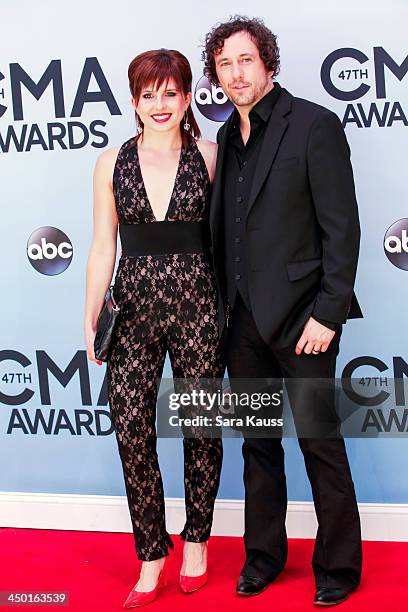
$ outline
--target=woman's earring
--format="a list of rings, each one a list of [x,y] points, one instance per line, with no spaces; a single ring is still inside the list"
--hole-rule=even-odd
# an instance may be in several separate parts
[[[144,130],[143,129],[140,124],[139,121],[138,115],[136,113],[136,129],[138,134],[142,134],[140,133]]]
[[[188,121],[188,115],[186,110],[184,120],[185,121],[183,126],[185,131],[189,131],[191,127],[190,123]]]

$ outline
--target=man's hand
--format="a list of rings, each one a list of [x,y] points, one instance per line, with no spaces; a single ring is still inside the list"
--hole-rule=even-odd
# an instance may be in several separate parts
[[[326,351],[335,334],[335,331],[331,330],[315,320],[313,317],[310,317],[304,327],[303,332],[296,346],[295,352],[298,355],[302,354],[302,350],[307,354],[311,353],[315,355]]]

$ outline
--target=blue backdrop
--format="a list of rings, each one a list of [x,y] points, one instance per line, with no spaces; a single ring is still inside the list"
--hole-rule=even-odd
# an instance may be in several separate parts
[[[191,59],[197,91],[193,105],[205,138],[215,139],[224,102],[221,93],[207,88],[202,78],[201,47],[205,33],[212,25],[234,13],[247,13],[249,3],[226,0],[221,3],[157,2],[139,7],[129,0],[114,4],[105,1],[71,2],[62,21],[59,6],[49,0],[34,5],[23,1],[3,8],[0,46],[0,160],[3,230],[0,245],[2,272],[0,380],[0,465],[0,490],[13,491],[97,494],[125,494],[115,437],[110,433],[105,402],[98,400],[106,367],[86,362],[82,332],[86,265],[92,230],[92,176],[95,160],[104,148],[124,142],[135,132],[127,80],[127,67],[133,56],[146,49],[162,47],[177,48]],[[392,0],[386,5],[367,0],[335,2],[312,0],[306,3],[254,0],[251,4],[252,15],[262,16],[279,38],[282,71],[277,80],[296,96],[311,99],[337,112],[344,124],[351,148],[362,227],[361,255],[355,289],[366,318],[345,325],[337,374],[353,359],[364,357],[355,375],[376,376],[378,371],[366,358],[373,357],[384,362],[383,376],[393,377],[395,364],[408,362],[405,316],[408,289],[402,224],[386,252],[383,239],[389,227],[408,216],[405,159],[408,108],[406,27],[408,7],[404,0]],[[404,467],[408,461],[407,440],[396,438],[346,441],[359,502],[408,503],[408,480]],[[181,440],[159,440],[159,450],[167,497],[183,497]],[[220,498],[239,499],[243,497],[240,440],[226,439]],[[287,438],[285,443],[289,500],[312,500],[310,488],[296,440]],[[77,436],[75,418],[90,424]],[[397,253],[396,264],[388,258],[390,248]]]

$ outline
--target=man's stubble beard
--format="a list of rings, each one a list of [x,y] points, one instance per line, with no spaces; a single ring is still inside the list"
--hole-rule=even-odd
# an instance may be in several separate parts
[[[243,93],[231,94],[228,96],[231,102],[236,106],[247,106],[254,105],[257,101],[263,97],[264,93],[267,89],[268,85],[268,79],[265,79],[264,83],[255,87],[252,93]]]

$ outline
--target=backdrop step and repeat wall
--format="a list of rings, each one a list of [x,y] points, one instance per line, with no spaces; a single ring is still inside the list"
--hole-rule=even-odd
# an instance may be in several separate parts
[[[210,85],[202,75],[201,49],[205,34],[217,22],[235,13],[248,14],[249,3],[233,1],[194,3],[184,0],[140,4],[129,0],[73,2],[63,7],[49,0],[33,3],[22,0],[2,7],[2,34],[0,38],[0,150],[2,225],[1,253],[0,450],[1,525],[12,521],[9,509],[26,508],[55,508],[71,501],[77,508],[83,494],[86,506],[124,494],[123,477],[107,404],[105,368],[87,362],[83,339],[85,271],[92,230],[92,174],[96,158],[105,148],[123,143],[136,131],[127,80],[127,64],[139,52],[158,47],[177,48],[191,60],[194,77],[194,108],[204,137],[215,140],[216,132],[232,110],[222,91]],[[251,16],[260,16],[277,35],[281,51],[281,72],[277,80],[294,95],[310,99],[335,111],[342,120],[351,147],[362,228],[361,254],[355,290],[366,318],[345,325],[338,364],[338,377],[345,373],[372,385],[374,399],[369,407],[373,437],[346,439],[359,503],[386,513],[408,522],[407,433],[408,414],[403,389],[397,396],[386,378],[402,380],[408,375],[408,336],[406,316],[408,297],[408,224],[406,158],[408,127],[408,50],[406,34],[408,7],[406,0],[343,2],[316,0],[306,2],[253,0],[250,4]],[[241,440],[231,439],[225,441],[225,457],[219,498],[243,509]],[[182,444],[180,439],[161,439],[158,444],[166,494],[170,498],[183,498]],[[289,499],[301,509],[313,498],[296,440],[285,439]],[[384,412],[380,403],[387,392],[393,407]],[[24,512],[17,524],[30,526],[30,511]],[[389,410],[399,417],[389,427]],[[172,375],[168,361],[164,375]],[[69,511],[63,517],[70,528]]]

